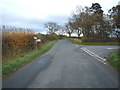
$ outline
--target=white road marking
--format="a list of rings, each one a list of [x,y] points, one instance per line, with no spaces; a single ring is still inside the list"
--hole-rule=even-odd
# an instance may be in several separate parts
[[[103,64],[107,64],[104,62],[107,60],[97,55],[89,50],[85,48],[81,48],[82,50],[91,56],[95,58],[99,61],[103,63]]]
[[[80,46],[76,44],[75,44],[78,48]]]
[[[75,46],[80,47],[84,46],[85,45],[81,45],[75,44]]]
[[[105,48],[108,49],[118,49],[116,48]]]

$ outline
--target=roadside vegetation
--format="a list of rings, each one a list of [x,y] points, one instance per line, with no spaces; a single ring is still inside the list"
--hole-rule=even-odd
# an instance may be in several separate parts
[[[58,39],[62,39],[63,36],[55,34],[44,34],[38,33],[36,34],[29,29],[19,28],[8,26],[2,26],[2,77],[4,77],[17,70],[21,67],[25,65],[33,60],[37,57],[43,54],[49,50]],[[36,38],[41,40],[40,42],[36,42],[35,38],[33,37],[37,37]]]
[[[26,53],[24,53],[12,59],[9,59],[7,62],[3,63],[2,70],[4,71],[2,73],[3,77],[15,71],[21,67],[27,64],[28,63],[29,63],[35,59],[37,57],[43,54],[48,51],[48,50],[52,48],[53,45],[57,40],[53,41],[50,41],[48,42],[43,46],[39,49],[38,50],[34,50],[30,52]]]
[[[116,41],[117,42],[110,42],[112,41],[106,42],[89,42],[91,41],[87,42],[83,42],[82,39],[78,38],[74,39],[76,38],[69,38],[65,39],[68,40],[73,43],[75,44],[82,45],[120,45],[120,43]]]
[[[109,63],[116,71],[120,72],[120,48],[118,51],[114,51],[111,53],[109,55],[107,59],[107,60]]]

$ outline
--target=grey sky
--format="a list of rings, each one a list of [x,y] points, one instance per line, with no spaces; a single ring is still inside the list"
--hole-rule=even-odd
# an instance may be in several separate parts
[[[119,1],[120,0],[1,0],[0,5],[1,10],[0,11],[0,15],[2,19],[2,24],[5,25],[9,25],[19,27],[25,27],[33,29],[33,31],[37,32],[41,32],[43,33],[47,31],[44,28],[44,23],[49,22],[47,21],[52,21],[56,22],[61,25],[64,25],[65,21],[66,23],[71,14],[74,9],[75,11],[76,6],[80,6],[78,5],[85,6],[91,6],[93,2],[94,3],[100,3],[100,6],[101,4],[103,10],[104,10],[106,14],[108,10],[112,7],[117,5]]]

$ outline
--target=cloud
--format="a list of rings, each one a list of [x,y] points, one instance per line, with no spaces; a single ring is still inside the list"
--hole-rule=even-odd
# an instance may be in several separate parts
[[[45,32],[46,31],[44,27],[44,24],[50,21],[58,23],[61,25],[65,25],[63,24],[66,23],[68,19],[68,16],[62,15],[55,15],[49,16],[45,19],[40,19],[32,18],[28,18],[17,16],[11,14],[7,14],[3,16],[3,23],[1,24],[6,25],[7,25],[19,27],[30,28],[34,31],[37,32]]]
[[[49,16],[45,19],[48,19],[45,21],[52,21],[57,23],[61,25],[64,25],[68,20],[69,16],[65,15],[53,15]]]
[[[36,32],[45,32],[46,30],[44,28],[44,23],[51,21],[56,22],[61,25],[63,25],[67,22],[68,18],[72,12],[76,7],[76,6],[80,5],[85,6],[91,6],[93,2],[94,3],[101,3],[99,4],[103,7],[103,11],[104,10],[106,14],[108,10],[114,6],[118,4],[119,0],[83,0],[85,1],[81,0],[1,0],[0,7],[2,10],[1,12],[0,10],[0,14],[2,18],[2,23],[6,25],[16,26],[21,27],[25,27],[33,29]]]

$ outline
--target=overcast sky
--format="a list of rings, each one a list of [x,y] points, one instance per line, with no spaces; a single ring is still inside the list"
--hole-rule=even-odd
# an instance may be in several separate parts
[[[61,25],[65,25],[63,24],[66,23],[68,19],[71,15],[72,11],[74,11],[76,7],[80,5],[84,7],[85,6],[91,6],[93,2],[94,3],[99,3],[102,7],[105,13],[112,7],[117,5],[119,1],[120,0],[1,0],[0,3],[0,15],[2,19],[2,24],[5,25],[9,25],[19,27],[30,28],[35,32],[40,32],[42,33],[47,31],[44,28],[44,23],[51,21],[56,22]]]

